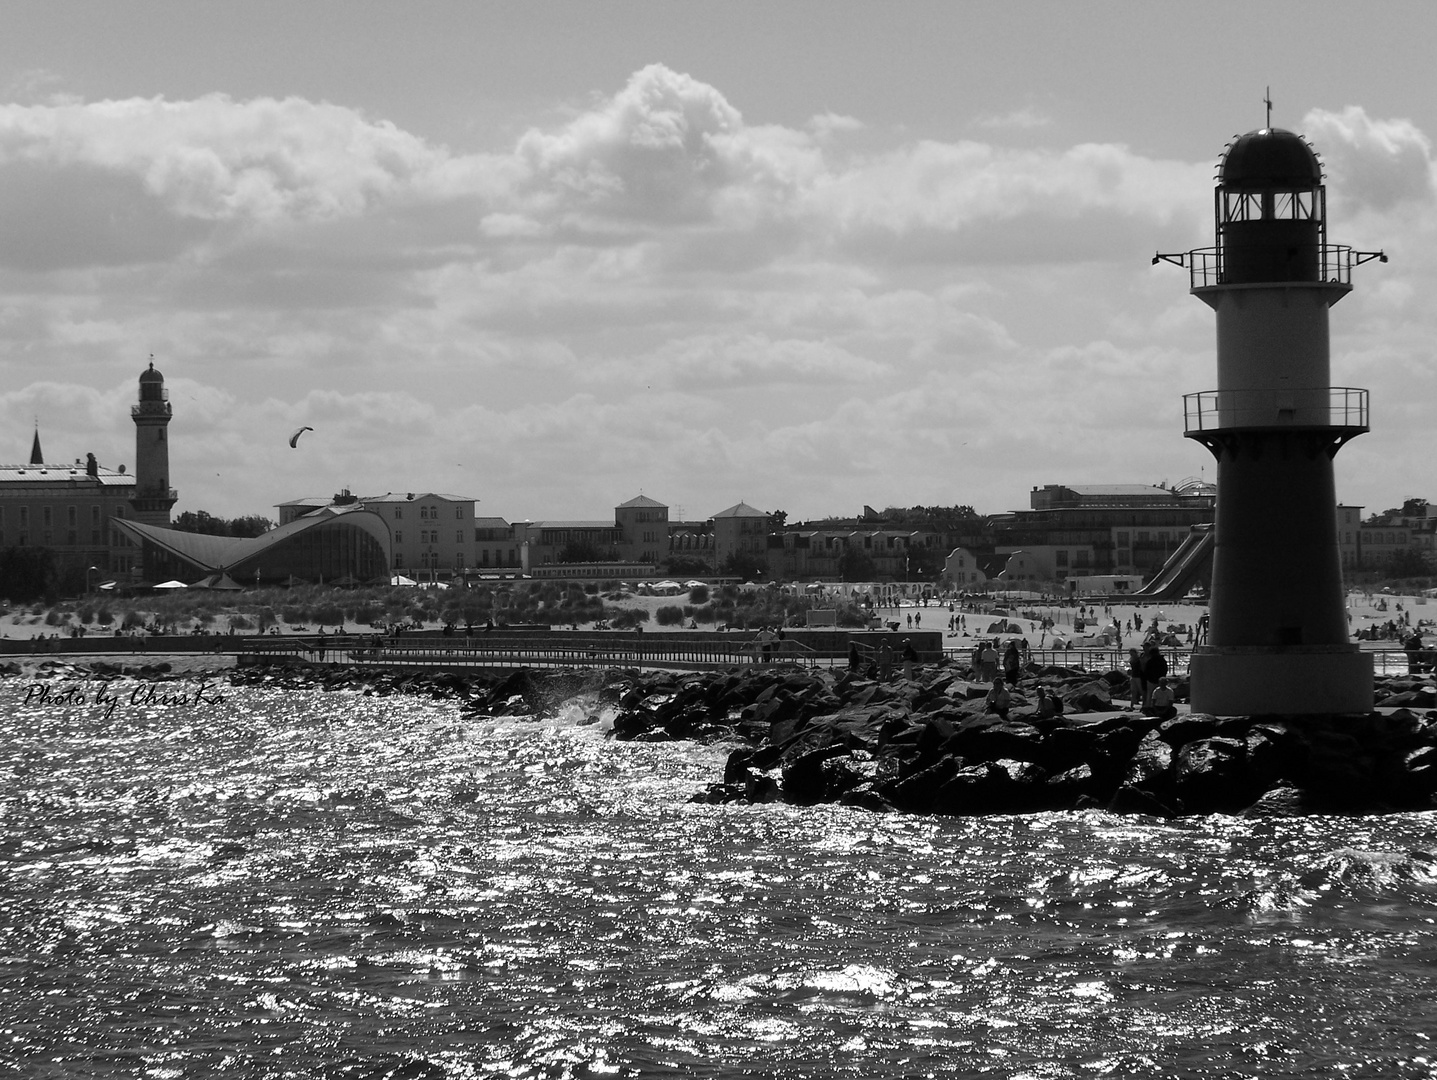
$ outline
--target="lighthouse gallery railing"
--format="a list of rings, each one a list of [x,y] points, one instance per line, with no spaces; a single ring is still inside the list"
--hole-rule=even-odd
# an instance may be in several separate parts
[[[1369,393],[1367,389],[1347,387],[1321,387],[1296,389],[1250,389],[1210,390],[1184,395],[1185,428],[1188,433],[1237,428],[1334,428],[1367,430],[1369,426]]]

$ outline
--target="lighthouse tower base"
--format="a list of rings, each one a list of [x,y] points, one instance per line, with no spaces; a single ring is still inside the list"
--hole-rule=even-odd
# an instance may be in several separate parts
[[[1192,711],[1229,716],[1284,714],[1290,715],[1370,713],[1374,700],[1374,658],[1350,644],[1325,646],[1199,646],[1192,654],[1190,668],[1190,699]]]

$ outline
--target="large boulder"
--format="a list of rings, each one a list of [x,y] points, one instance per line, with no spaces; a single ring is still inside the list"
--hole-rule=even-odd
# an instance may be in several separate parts
[[[1173,767],[1174,788],[1184,811],[1197,814],[1217,813],[1237,813],[1251,803],[1255,794],[1247,772],[1245,744],[1240,740],[1213,736],[1187,742],[1175,752]]]
[[[1111,711],[1112,706],[1111,688],[1104,680],[1092,680],[1065,691],[1062,695],[1066,712],[1100,712]]]
[[[931,765],[890,784],[882,790],[887,800],[900,809],[923,813],[938,809],[937,802],[938,793],[959,770],[962,763],[952,756],[944,756]]]
[[[1005,801],[1006,790],[1011,781],[1009,773],[997,763],[986,762],[957,768],[935,793],[931,806],[932,812],[949,815],[973,815],[997,812]]]
[[[974,761],[994,761],[1005,758],[1027,761],[1041,761],[1045,759],[1044,738],[1040,730],[1031,724],[1015,720],[1002,720],[995,717],[975,720],[965,724],[954,732],[947,745],[949,751]]]
[[[836,756],[847,754],[846,748],[841,745],[829,744],[800,754],[785,763],[782,769],[782,791],[786,801],[803,805],[811,805],[829,800],[830,795],[829,785],[832,778],[831,771],[824,769],[825,763]]]

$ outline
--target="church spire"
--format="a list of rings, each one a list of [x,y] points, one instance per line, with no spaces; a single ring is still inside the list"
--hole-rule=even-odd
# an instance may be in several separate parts
[[[44,465],[44,460],[38,433],[38,424],[35,429],[30,460],[30,465]]]

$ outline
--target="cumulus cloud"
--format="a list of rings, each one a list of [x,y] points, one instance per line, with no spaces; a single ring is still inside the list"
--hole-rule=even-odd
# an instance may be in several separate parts
[[[1360,106],[1350,106],[1338,113],[1314,108],[1304,117],[1304,129],[1324,159],[1331,188],[1346,205],[1385,212],[1404,202],[1431,204],[1434,200],[1434,171],[1431,140],[1407,119],[1374,119]]]
[[[353,109],[295,98],[236,101],[224,94],[211,94],[187,102],[152,98],[36,105],[0,105],[0,165],[31,164],[57,169],[86,168],[141,181],[145,191],[182,216],[211,220],[292,218],[314,220],[361,213],[378,199],[443,190],[448,155],[388,122],[369,120]]]
[[[566,221],[586,226],[703,223],[727,213],[753,210],[755,201],[783,200],[818,162],[811,136],[787,129],[745,126],[741,113],[715,88],[656,63],[636,73],[621,92],[555,131],[530,130],[519,141],[514,154],[527,172],[520,187],[528,204]]]

